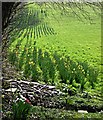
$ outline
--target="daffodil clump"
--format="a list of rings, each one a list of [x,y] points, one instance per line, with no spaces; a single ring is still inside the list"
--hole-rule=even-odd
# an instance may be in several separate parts
[[[73,84],[73,80],[74,81],[79,84],[78,85],[77,87],[81,87],[80,88],[82,91],[85,87],[86,83],[90,83],[88,85],[89,88],[91,86],[93,89],[95,85],[95,82],[97,82],[98,76],[98,71],[92,67],[86,62],[75,61],[71,60],[69,56],[61,55],[60,55],[56,52],[55,52],[52,54],[51,52],[40,49],[37,48],[35,44],[34,43],[34,48],[29,46],[29,49],[28,46],[25,46],[23,51],[21,52],[19,52],[20,45],[19,43],[18,49],[16,48],[11,52],[9,54],[9,60],[10,60],[12,64],[16,66],[18,70],[22,70],[25,77],[27,78],[31,78],[33,82],[34,81],[42,81],[46,83],[54,84],[61,83],[61,82],[67,84]]]

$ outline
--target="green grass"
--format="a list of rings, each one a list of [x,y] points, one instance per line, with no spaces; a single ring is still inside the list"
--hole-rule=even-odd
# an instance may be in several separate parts
[[[84,119],[89,119],[98,120],[102,120],[103,115],[99,113],[79,113],[74,111],[70,111],[61,109],[55,109],[45,108],[37,106],[34,106],[32,109],[32,111],[29,115],[28,120],[31,119],[33,119],[35,116],[36,119],[43,120],[49,119],[50,120],[59,120],[57,119],[61,120],[65,120],[69,119],[70,120],[75,119],[79,120]]]
[[[81,85],[81,90],[84,89],[85,84],[89,82],[91,84],[87,87],[91,86],[94,88],[94,86],[95,82],[100,81],[100,78],[98,72],[100,73],[101,55],[101,30],[100,17],[95,15],[90,7],[84,5],[85,9],[88,13],[88,14],[85,19],[82,15],[82,11],[77,10],[76,6],[74,9],[78,14],[80,18],[78,21],[78,17],[73,14],[71,9],[68,10],[68,14],[63,13],[56,5],[53,9],[52,4],[49,7],[44,5],[41,6],[42,11],[40,10],[38,5],[30,5],[26,8],[24,8],[24,13],[23,10],[21,11],[15,19],[15,23],[10,26],[15,28],[12,32],[10,36],[9,58],[12,64],[16,65],[17,69],[23,71],[24,71],[24,76],[28,78],[28,77],[33,79],[35,81],[42,81],[47,82],[51,84],[57,84],[61,82],[68,83],[72,84],[72,80],[73,82],[74,78],[76,82],[82,84]],[[81,67],[80,70],[78,69],[78,65],[82,66]],[[69,65],[70,60],[71,61],[70,66]],[[74,68],[75,70],[76,68],[76,74],[75,72]],[[20,18],[20,14],[22,15]],[[83,71],[85,72],[87,73],[83,73]],[[80,81],[76,80],[76,78]],[[17,25],[16,29],[15,27]],[[70,59],[67,58],[70,57]],[[90,17],[87,16],[89,15]]]
[[[22,23],[20,27],[23,26],[27,27],[24,29],[23,30],[23,34],[21,34],[19,38],[14,35],[18,32],[15,33],[15,31],[11,37],[13,37],[12,39],[16,41],[12,43],[12,46],[15,45],[18,40],[23,40],[22,44],[24,44],[21,47],[26,44],[27,39],[32,42],[31,47],[35,39],[37,41],[37,46],[40,48],[44,49],[47,47],[50,49],[53,47],[52,49],[55,51],[59,49],[62,55],[63,50],[66,50],[66,54],[71,56],[72,58],[80,60],[86,60],[92,64],[93,65],[94,63],[97,67],[100,63],[101,48],[100,50],[101,42],[101,28],[100,19],[97,15],[93,20],[93,23],[95,24],[90,24],[90,21],[83,18],[80,18],[85,22],[80,21],[74,16],[73,16],[71,12],[71,16],[69,15],[61,15],[57,12],[59,11],[58,9],[56,10],[51,12],[51,11],[48,10],[48,14],[51,14],[46,18],[45,16],[44,21],[45,21],[48,23],[46,24],[53,28],[56,34],[52,35],[44,35],[41,37],[34,39],[38,36],[39,32],[37,31],[42,31],[43,25],[38,25],[39,24],[38,22],[37,27],[35,27],[34,22],[30,27],[27,23],[26,25],[25,22],[28,18],[32,18],[28,20],[30,21],[33,20],[32,15],[25,16],[20,18],[22,20],[21,23]],[[32,14],[33,14],[36,7],[33,7],[36,5],[31,5],[31,6],[28,11],[30,15],[30,11],[31,9]],[[26,10],[26,12],[22,14],[24,15],[28,12]],[[39,12],[41,11],[37,9],[38,13]],[[54,15],[54,18],[52,14],[52,12]],[[28,38],[26,38],[27,34],[28,36]],[[24,39],[24,35],[25,33],[25,38]],[[20,33],[21,29],[20,31],[17,31]],[[37,33],[35,33],[36,31]],[[31,37],[30,35],[31,33]],[[36,36],[34,35],[36,34]],[[44,8],[45,10],[45,7]],[[39,17],[38,18],[39,20]],[[35,18],[34,19],[35,21]],[[35,29],[35,32],[34,31]]]
[[[52,108],[53,109],[49,108],[45,108],[41,106],[32,106],[32,107],[23,103],[22,102],[23,106],[21,106],[19,104],[21,103],[17,104],[20,106],[17,106],[16,104],[16,107],[20,108],[16,110],[15,108],[13,112],[7,112],[6,114],[8,118],[8,120],[11,119],[15,120],[16,117],[16,120],[32,120],[30,119],[37,120],[48,120],[46,119],[53,120],[65,120],[69,119],[70,120],[75,119],[79,120],[86,119],[84,120],[89,119],[98,120],[102,120],[103,114],[101,113],[79,113],[75,111],[68,110],[62,109],[64,108],[60,109]],[[23,109],[20,111],[18,110]],[[28,111],[29,109],[29,113]]]
[[[69,17],[64,16],[62,21],[59,20],[60,23],[59,23],[55,20],[52,19],[50,20],[51,24],[56,32],[57,32],[57,34],[53,36],[43,37],[37,40],[37,43],[42,49],[44,44],[45,45],[49,47],[49,46],[53,47],[54,50],[58,50],[58,47],[61,53],[65,52],[62,50],[66,50],[66,54],[71,56],[73,59],[84,60],[88,61],[89,63],[93,65],[94,64],[98,66],[99,63],[100,65],[100,58],[101,52],[100,48],[101,42],[101,33],[99,21],[100,20],[96,21],[96,24],[90,24],[88,23],[86,24],[82,22],[77,21],[76,18],[72,18],[72,20],[69,19]],[[48,46],[47,44],[48,42]]]

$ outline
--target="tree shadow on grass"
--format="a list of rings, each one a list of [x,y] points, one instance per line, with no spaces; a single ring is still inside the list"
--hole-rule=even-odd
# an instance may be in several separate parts
[[[34,35],[35,37],[33,38],[38,38],[44,35],[51,35],[56,34],[56,33],[52,27],[51,28],[47,22],[46,23],[44,19],[45,19],[44,13],[37,9],[34,10],[36,11],[32,10],[31,11],[27,9],[23,9],[21,13],[20,11],[17,16],[15,18],[11,23],[10,28],[14,29],[13,30],[11,33],[11,38],[14,36],[18,38],[20,38],[25,30],[29,28],[32,28],[30,29],[34,28]]]

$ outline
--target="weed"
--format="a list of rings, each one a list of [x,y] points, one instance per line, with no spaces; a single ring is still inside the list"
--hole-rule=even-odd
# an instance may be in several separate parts
[[[13,115],[12,116],[12,120],[27,120],[27,117],[29,112],[31,108],[31,107],[28,103],[24,103],[24,102],[20,100],[21,101],[16,102],[18,103],[13,103],[12,110]]]

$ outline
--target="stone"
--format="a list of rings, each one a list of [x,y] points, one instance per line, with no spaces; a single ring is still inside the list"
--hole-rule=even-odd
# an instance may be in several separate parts
[[[85,110],[78,110],[78,113],[89,113]]]
[[[55,89],[55,86],[48,86],[49,89]]]
[[[10,88],[4,91],[8,92],[14,92],[18,89],[16,88]]]
[[[103,110],[102,109],[99,113],[103,114]]]

